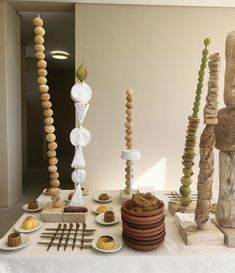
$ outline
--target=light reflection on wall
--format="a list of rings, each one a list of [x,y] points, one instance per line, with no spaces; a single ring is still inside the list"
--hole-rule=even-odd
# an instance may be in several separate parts
[[[160,160],[153,166],[151,167],[139,177],[135,179],[135,176],[134,179],[133,188],[137,188],[141,186],[154,186],[156,190],[164,190],[166,189],[167,169],[167,158],[165,157]]]

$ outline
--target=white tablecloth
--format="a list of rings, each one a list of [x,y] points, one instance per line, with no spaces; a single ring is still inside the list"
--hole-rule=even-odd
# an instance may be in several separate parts
[[[57,223],[44,223],[40,230],[29,234],[30,240],[30,244],[26,247],[20,250],[14,251],[0,251],[0,273],[60,273],[153,273],[157,272],[161,273],[165,272],[206,273],[226,273],[235,272],[235,249],[228,248],[224,246],[186,246],[181,239],[173,222],[173,217],[167,212],[166,219],[166,237],[164,243],[156,250],[149,252],[142,252],[136,251],[124,245],[121,251],[112,254],[100,253],[93,249],[87,249],[81,250],[77,248],[73,251],[68,247],[65,252],[62,248],[58,252],[54,246],[47,253],[46,246],[38,245],[37,242],[42,241],[39,236],[45,229],[45,227],[56,227]],[[121,237],[122,229],[121,222],[113,226],[104,226],[98,225],[95,221],[95,216],[92,212],[92,208],[98,204],[92,199],[93,195],[89,193],[85,198],[89,211],[87,221],[87,227],[94,227],[97,229],[95,236],[110,234]],[[119,191],[107,191],[113,196],[113,200],[110,204],[118,213],[120,210]],[[41,195],[38,200],[45,203],[51,200],[49,196]],[[157,192],[158,197],[166,201],[167,205],[167,199],[164,192]],[[25,217],[30,214],[24,213],[16,223],[22,222]],[[69,191],[63,191],[62,194],[66,199]],[[13,227],[6,235],[13,232]],[[40,217],[38,213],[34,214],[35,217]]]

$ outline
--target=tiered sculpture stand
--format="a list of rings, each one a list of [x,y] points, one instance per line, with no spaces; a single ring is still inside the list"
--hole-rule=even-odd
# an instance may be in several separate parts
[[[45,35],[45,31],[43,27],[43,20],[39,16],[33,19],[33,23],[35,27],[34,31],[35,35],[34,42],[35,40],[35,55],[37,62],[38,73],[38,77],[37,81],[39,86],[39,91],[41,95],[41,105],[43,110],[44,122],[45,127],[44,127],[46,134],[46,138],[48,150],[47,155],[49,159],[49,165],[48,170],[50,173],[50,187],[47,192],[51,194],[53,204],[51,205],[55,208],[58,208],[62,206],[62,203],[58,189],[60,182],[58,179],[60,174],[57,171],[57,166],[58,160],[56,157],[56,153],[57,143],[55,142],[56,138],[55,132],[55,128],[52,124],[54,123],[52,105],[51,101],[50,103],[49,86],[46,84],[47,82],[46,76],[47,74],[46,66],[47,68],[47,63],[45,60],[45,56],[44,52],[45,48],[43,44],[44,40],[43,36]]]
[[[189,121],[187,131],[184,153],[182,157],[183,161],[182,160],[183,167],[184,165],[183,172],[184,176],[181,179],[181,183],[182,185],[179,190],[181,195],[180,201],[170,202],[168,204],[169,211],[173,216],[177,211],[186,212],[194,212],[196,203],[190,198],[191,190],[190,186],[192,182],[193,169],[195,153],[196,139],[196,135],[199,122],[200,121],[198,116],[202,90],[205,71],[207,60],[208,51],[207,47],[211,41],[207,38],[204,42],[205,47],[202,53],[201,64],[200,69],[198,73],[198,81],[196,93],[192,115],[188,117]]]

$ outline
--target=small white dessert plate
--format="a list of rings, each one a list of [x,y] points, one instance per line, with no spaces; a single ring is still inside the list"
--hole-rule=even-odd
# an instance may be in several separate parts
[[[100,205],[99,205],[97,206],[96,206],[92,208],[92,212],[98,215],[99,214],[103,213],[102,212],[98,212],[97,209]],[[110,206],[106,206],[108,209],[108,211],[113,211],[113,208]]]
[[[36,227],[32,229],[28,230],[24,229],[20,226],[22,226],[22,223],[16,224],[14,228],[15,230],[16,231],[22,233],[30,233],[35,231],[39,229],[42,225],[42,221],[41,221],[37,219],[35,219],[36,223]]]
[[[116,214],[113,214],[116,216],[114,216],[115,218],[113,222],[105,222],[104,219],[104,213],[102,213],[96,216],[96,222],[102,225],[113,225],[119,222],[120,220],[120,216]]]
[[[28,204],[24,204],[22,207],[25,211],[30,212],[36,212],[42,210],[43,207],[45,206],[44,203],[42,203],[38,202],[38,208],[36,209],[30,209],[28,208]]]
[[[107,203],[112,201],[112,199],[113,201],[112,196],[109,195],[109,199],[105,200],[100,200],[99,198],[100,194],[98,194],[94,196],[94,200],[100,203]]]
[[[122,248],[123,244],[123,243],[121,239],[117,237],[112,236],[115,242],[115,248],[111,250],[105,250],[101,249],[96,246],[97,242],[97,240],[100,238],[95,238],[92,242],[92,246],[95,250],[106,253],[111,253],[119,251]]]
[[[20,245],[12,247],[7,245],[8,236],[4,237],[0,240],[0,249],[3,250],[10,251],[20,249],[28,245],[29,243],[29,237],[27,235],[21,234],[21,239],[22,241]]]
[[[43,191],[43,194],[45,195],[49,195],[51,194],[47,192],[47,188],[46,187]],[[62,189],[58,188],[58,192],[59,191]]]

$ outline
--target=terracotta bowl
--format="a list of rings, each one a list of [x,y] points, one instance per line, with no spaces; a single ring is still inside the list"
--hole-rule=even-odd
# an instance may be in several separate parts
[[[126,230],[123,230],[123,233],[128,237],[134,240],[139,241],[148,242],[152,242],[159,239],[160,238],[164,235],[165,237],[165,227],[164,227],[157,233],[153,234],[149,234],[149,236],[148,237],[144,236],[146,237],[141,236],[138,234],[134,233],[130,233]]]
[[[140,222],[144,222],[155,221],[159,221],[159,219],[161,219],[163,215],[163,211],[158,214],[156,214],[152,216],[135,216],[131,215],[122,209],[121,208],[121,212],[122,216],[128,219],[129,219],[130,222],[135,222],[133,223]]]
[[[163,223],[164,221],[164,215],[163,217],[160,221],[156,223],[156,222],[153,224],[147,224],[145,223],[141,224],[137,224],[131,223],[122,218],[122,222],[127,225],[128,225],[128,227],[136,228],[142,230],[142,229],[146,229],[150,228],[149,229],[157,227]]]
[[[162,243],[164,239],[163,237],[163,240],[161,242],[151,245],[146,246],[137,244],[135,243],[133,243],[124,238],[123,239],[126,244],[127,245],[132,248],[137,250],[144,251],[150,251],[155,249],[159,247]]]
[[[128,233],[131,234],[135,234],[136,236],[143,237],[155,236],[155,235],[159,234],[164,227],[165,229],[165,225],[164,223],[159,226],[155,228],[149,229],[141,229],[131,228],[126,225],[123,222],[123,230]]]
[[[156,217],[157,218],[151,219],[153,218],[148,219],[148,217],[138,217],[130,216],[126,214],[123,214],[122,212],[122,218],[126,221],[130,223],[133,223],[135,225],[148,225],[155,224],[161,221],[164,217],[163,213],[162,216],[161,214]],[[152,215],[151,217],[153,217]],[[146,219],[143,219],[144,218]]]
[[[165,237],[165,231],[160,235],[162,236],[160,236],[155,239],[146,241],[147,240],[138,240],[134,238],[129,237],[129,236],[124,233],[122,234],[123,238],[124,238],[128,241],[135,244],[142,245],[146,245],[144,246],[156,244],[163,241]]]
[[[138,212],[132,211],[127,209],[128,203],[130,202],[129,200],[125,202],[122,205],[122,210],[126,213],[130,215],[137,216],[145,217],[148,216],[152,216],[157,215],[162,213],[163,210],[164,212],[164,204],[162,201],[162,206],[159,208],[151,211],[143,212]]]

